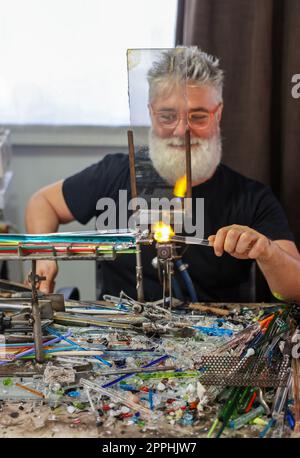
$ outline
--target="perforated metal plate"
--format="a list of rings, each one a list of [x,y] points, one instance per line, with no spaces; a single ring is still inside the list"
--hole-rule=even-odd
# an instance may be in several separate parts
[[[244,386],[267,387],[275,387],[284,386],[286,385],[290,369],[290,362],[289,357],[285,356],[283,358],[272,360],[255,356],[244,358],[232,356],[202,356],[197,365],[201,374],[201,381],[204,385],[227,386]]]

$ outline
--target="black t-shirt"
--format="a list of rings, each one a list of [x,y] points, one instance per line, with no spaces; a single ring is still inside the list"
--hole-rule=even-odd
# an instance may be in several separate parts
[[[212,178],[200,185],[192,188],[192,198],[204,198],[204,238],[214,234],[222,227],[234,224],[249,226],[273,240],[294,240],[282,208],[269,187],[236,172],[221,163]],[[63,195],[68,206],[73,215],[80,223],[84,224],[97,215],[96,206],[98,200],[103,197],[110,197],[116,201],[118,210],[119,190],[126,190],[130,200],[130,180],[128,155],[118,153],[105,156],[103,160],[66,179],[63,184]],[[240,301],[247,300],[243,295],[244,286],[249,279],[252,260],[238,260],[226,253],[221,257],[215,257],[212,247],[192,246],[185,251],[183,261],[189,265],[189,272],[197,292],[199,301]],[[114,261],[100,263],[103,285],[102,294],[118,295],[122,289],[131,297],[136,297],[135,280],[135,255],[125,254],[120,256]],[[162,298],[162,288],[158,280],[158,275],[151,262],[156,255],[155,247],[144,246],[142,252],[145,300],[156,300]],[[175,272],[176,277],[185,294],[186,293],[180,274]]]

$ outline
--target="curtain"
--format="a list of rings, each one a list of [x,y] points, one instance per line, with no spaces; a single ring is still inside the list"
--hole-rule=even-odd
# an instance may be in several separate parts
[[[300,0],[179,0],[176,36],[176,45],[196,45],[219,58],[221,66],[225,71],[224,108],[222,123],[223,151],[223,162],[245,175],[270,185],[286,211],[290,226],[300,248],[300,205],[298,201],[300,194],[300,181],[298,165],[300,161],[300,99],[293,98],[292,89],[295,84],[291,82],[293,75],[300,74]]]

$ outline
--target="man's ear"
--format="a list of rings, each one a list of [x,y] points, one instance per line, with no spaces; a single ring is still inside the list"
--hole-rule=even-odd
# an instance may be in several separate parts
[[[219,107],[218,109],[217,116],[218,122],[220,122],[222,118],[222,115],[224,106],[223,102],[222,102]]]
[[[153,109],[150,103],[148,103],[147,107],[148,105],[149,114],[152,124],[153,122]]]

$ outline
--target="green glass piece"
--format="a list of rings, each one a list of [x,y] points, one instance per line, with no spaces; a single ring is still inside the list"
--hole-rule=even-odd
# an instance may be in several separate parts
[[[84,410],[86,407],[86,405],[84,403],[76,401],[72,402],[72,405],[76,408],[80,410]]]

